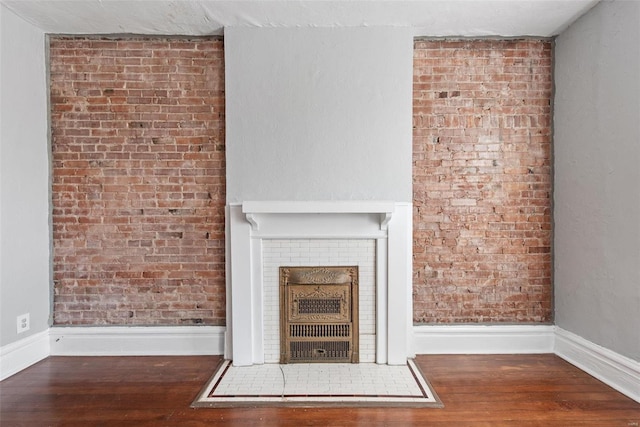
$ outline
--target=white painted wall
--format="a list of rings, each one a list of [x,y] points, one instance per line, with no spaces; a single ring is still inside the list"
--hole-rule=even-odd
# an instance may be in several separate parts
[[[16,16],[0,4],[0,347],[48,329],[50,310],[50,288],[49,173],[47,111],[47,92],[45,58],[45,34]],[[18,335],[16,328],[16,316],[30,312],[30,330]]]
[[[629,1],[601,2],[557,38],[555,74],[556,84],[555,111],[555,289],[556,323],[561,328],[634,360],[640,361],[640,46],[640,3]]]
[[[412,136],[412,32],[405,28],[263,28],[231,27],[225,29],[227,189],[227,200],[231,203],[249,200],[385,200],[412,202],[411,164]]]

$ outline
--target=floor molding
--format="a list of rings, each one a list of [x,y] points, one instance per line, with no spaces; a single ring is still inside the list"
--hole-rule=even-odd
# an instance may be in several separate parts
[[[222,355],[224,351],[224,344],[225,326],[168,326],[130,327],[108,326],[106,327],[53,327],[49,329],[51,355],[78,356],[118,356],[141,355]]]
[[[565,360],[634,400],[640,403],[640,363],[600,346],[561,328],[556,328],[556,335],[554,353]]]
[[[50,355],[49,338],[49,329],[45,331],[35,334],[0,348],[0,381],[5,379],[36,363]]]
[[[552,353],[554,346],[554,326],[550,325],[419,325],[414,327],[414,354],[525,354]]]

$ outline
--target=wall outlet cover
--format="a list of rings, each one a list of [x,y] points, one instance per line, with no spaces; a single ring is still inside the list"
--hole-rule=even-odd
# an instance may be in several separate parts
[[[17,316],[17,333],[19,334],[28,331],[30,328],[30,315],[31,314],[27,313],[22,315]]]

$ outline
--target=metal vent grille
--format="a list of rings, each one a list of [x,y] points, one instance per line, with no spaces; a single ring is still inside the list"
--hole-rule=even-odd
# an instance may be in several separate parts
[[[329,299],[325,298],[323,299],[302,299],[298,300],[298,312],[301,314],[339,314],[341,311],[341,299]]]
[[[291,324],[289,328],[290,337],[303,338],[312,338],[321,337],[325,338],[332,337],[350,337],[351,333],[351,325],[347,324]]]
[[[349,341],[290,341],[290,361],[318,361],[318,359],[326,359],[335,362],[341,361],[345,362],[349,362],[351,357]]]

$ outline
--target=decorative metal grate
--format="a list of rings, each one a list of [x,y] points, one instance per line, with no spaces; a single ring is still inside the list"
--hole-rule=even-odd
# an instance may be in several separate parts
[[[351,337],[351,324],[289,324],[289,333],[290,337],[318,338],[339,337]]]
[[[355,265],[347,267],[280,267],[280,277],[281,363],[304,362],[346,362],[357,363],[359,359],[358,352],[359,343],[358,336],[358,269]]]
[[[346,362],[350,361],[350,341],[292,341],[290,344],[290,362],[294,362],[335,361]]]
[[[329,313],[336,314],[340,313],[341,303],[341,299],[328,299],[300,299],[298,302],[298,312],[302,314],[320,314]]]

